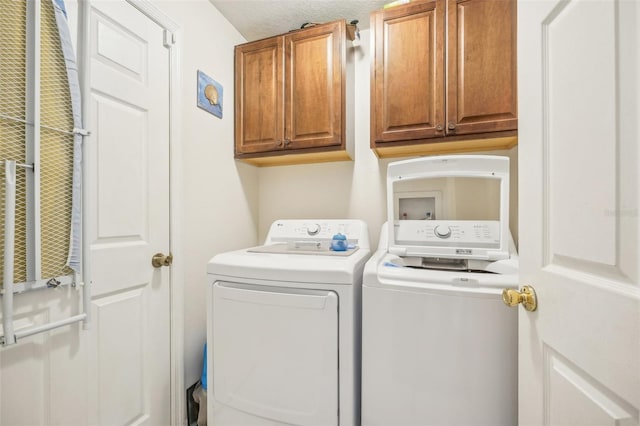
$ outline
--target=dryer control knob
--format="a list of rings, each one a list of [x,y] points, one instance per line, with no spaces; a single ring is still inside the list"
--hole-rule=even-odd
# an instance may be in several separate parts
[[[307,231],[308,235],[312,235],[310,236],[316,235],[320,232],[320,228],[321,229],[319,224],[313,224],[308,226],[307,227]]]
[[[441,226],[439,225],[435,227],[434,232],[437,237],[444,239],[449,238],[451,235],[451,229],[447,226]]]

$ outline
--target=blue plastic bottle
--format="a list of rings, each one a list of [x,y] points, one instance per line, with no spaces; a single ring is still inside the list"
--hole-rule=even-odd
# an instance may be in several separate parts
[[[348,244],[346,236],[341,233],[338,233],[333,236],[331,243],[331,249],[335,251],[346,251],[348,247]]]

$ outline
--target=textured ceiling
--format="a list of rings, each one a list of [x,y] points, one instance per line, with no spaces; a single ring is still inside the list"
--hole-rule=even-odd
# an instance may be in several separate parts
[[[281,34],[300,28],[302,24],[309,22],[322,23],[344,18],[348,23],[355,19],[359,21],[358,28],[363,29],[369,28],[369,16],[370,12],[381,8],[391,0],[345,0],[341,1],[327,0],[209,0],[235,28],[249,41]]]

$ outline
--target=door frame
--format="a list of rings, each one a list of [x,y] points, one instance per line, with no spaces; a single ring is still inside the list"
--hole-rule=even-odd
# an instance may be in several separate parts
[[[182,190],[182,186],[181,113],[181,99],[179,95],[181,82],[180,52],[181,48],[181,29],[177,23],[154,5],[150,0],[124,0],[162,28],[164,32],[163,44],[169,51],[169,198],[169,247],[174,259],[169,273],[170,311],[170,384],[171,424],[184,425],[186,418],[186,404],[183,395],[184,383],[184,268]],[[89,117],[90,70],[90,23],[89,16],[92,0],[79,0],[78,45],[77,52],[81,85],[84,117]],[[85,146],[84,155],[87,156],[91,146]],[[90,282],[91,277],[89,270],[85,280]],[[90,128],[90,123],[84,122],[84,128]],[[83,254],[88,255],[90,250],[86,249]],[[89,240],[82,242],[86,246]],[[86,180],[83,184],[88,187]]]

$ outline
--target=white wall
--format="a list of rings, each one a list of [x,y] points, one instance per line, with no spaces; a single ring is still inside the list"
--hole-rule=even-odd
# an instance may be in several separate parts
[[[369,31],[361,31],[362,43],[355,51],[355,151],[356,161],[262,168],[259,171],[259,237],[263,240],[273,220],[288,218],[355,218],[364,220],[369,226],[370,236],[372,244],[376,244],[386,200],[385,178],[386,166],[390,160],[378,160],[369,147]]]
[[[234,122],[234,46],[246,41],[207,0],[156,0],[156,5],[180,26],[182,85],[181,89],[182,115],[182,170],[184,186],[183,199],[185,274],[184,280],[185,366],[185,386],[189,386],[199,379],[202,367],[202,351],[206,336],[206,317],[205,294],[207,261],[217,253],[237,248],[255,245],[258,219],[257,171],[255,167],[237,163],[233,160]],[[223,85],[223,118],[219,119],[196,106],[196,70],[201,70]]]
[[[364,220],[368,225],[372,245],[377,246],[380,228],[386,220],[386,168],[389,162],[402,159],[378,159],[369,147],[370,125],[369,105],[370,101],[370,43],[369,30],[361,31],[362,43],[355,53],[355,136],[356,156],[355,161],[293,166],[267,167],[259,169],[259,224],[258,233],[261,240],[265,238],[270,225],[274,220],[288,218],[355,218]],[[517,148],[507,151],[484,152],[483,154],[505,155],[511,158],[511,230],[517,241]]]

